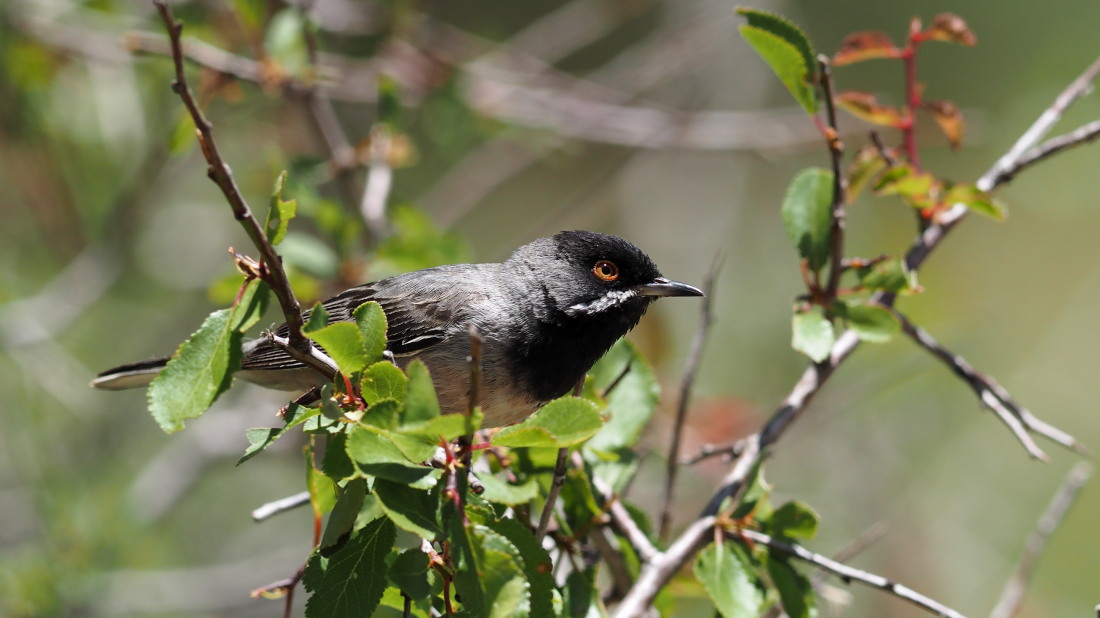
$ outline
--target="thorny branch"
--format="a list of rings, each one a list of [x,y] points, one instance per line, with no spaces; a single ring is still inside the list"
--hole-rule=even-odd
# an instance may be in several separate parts
[[[755,466],[766,454],[768,447],[778,441],[789,427],[805,410],[808,404],[832,374],[858,347],[859,339],[850,329],[839,336],[831,351],[829,358],[820,363],[810,364],[787,397],[760,432],[749,436],[742,441],[742,452],[718,487],[698,518],[681,533],[666,550],[646,562],[634,586],[622,601],[615,615],[619,618],[640,617],[645,615],[659,590],[711,539],[718,509],[726,498],[732,497],[735,501],[745,489],[746,482]],[[976,183],[978,190],[991,191],[1019,172],[1025,154],[1038,143],[1070,105],[1089,90],[1092,82],[1100,72],[1100,57],[1058,96],[1055,101],[1017,141]],[[956,225],[965,218],[968,210],[964,204],[955,204],[919,234],[904,258],[908,271],[916,271]],[[886,306],[893,306],[894,294],[876,293],[871,301]],[[1033,426],[1036,420],[1028,414],[1029,421]]]

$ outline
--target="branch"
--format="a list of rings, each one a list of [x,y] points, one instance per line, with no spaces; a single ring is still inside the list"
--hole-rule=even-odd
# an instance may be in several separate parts
[[[260,253],[262,260],[264,278],[278,299],[289,328],[289,345],[297,350],[306,351],[312,347],[301,331],[303,320],[300,306],[289,284],[279,256],[275,251],[237,186],[231,171],[218,150],[210,123],[200,110],[186,79],[181,41],[182,22],[175,20],[171,9],[164,0],[153,0],[168,31],[171,47],[171,54],[175,68],[175,80],[172,85],[173,91],[181,98],[197,129],[197,136],[203,154],[208,164],[208,175],[222,191],[238,220]]]
[[[267,503],[253,510],[251,514],[253,520],[257,523],[284,512],[291,510],[309,503],[310,499],[310,495],[308,491],[304,491],[297,494]]]
[[[845,582],[853,581],[877,588],[919,607],[930,613],[951,618],[965,618],[963,614],[949,607],[898,583],[876,574],[851,567],[809,550],[799,545],[781,540],[755,530],[745,529],[737,533],[747,541],[759,544],[786,555],[804,561],[838,576]]]
[[[685,456],[680,460],[680,464],[684,466],[694,465],[700,462],[713,457],[722,456],[727,461],[739,456],[742,451],[742,441],[739,440],[732,443],[724,445],[706,444],[702,446],[697,454],[690,456]]]
[[[999,600],[990,614],[990,618],[1010,618],[1016,614],[1039,557],[1043,551],[1049,539],[1061,523],[1084,485],[1092,474],[1092,466],[1086,462],[1078,462],[1067,475],[1062,484],[1038,522],[1035,530],[1026,543],[1024,552],[1006,585]]]
[[[825,135],[826,143],[830,156],[833,179],[833,196],[830,208],[830,240],[831,248],[829,277],[827,282],[826,299],[830,302],[836,298],[841,277],[843,273],[844,241],[846,222],[847,183],[843,168],[843,145],[839,137],[833,93],[833,85],[829,62],[827,56],[819,55],[817,60],[821,74],[821,84],[823,88],[827,122]]]
[[[1080,127],[1075,130],[1057,137],[1049,139],[1040,145],[1028,150],[1016,161],[1014,165],[1001,171],[995,180],[997,184],[1002,184],[1010,181],[1021,171],[1064,150],[1091,142],[1100,137],[1100,121],[1094,121]]]
[[[702,303],[700,323],[692,342],[687,364],[681,380],[679,398],[669,452],[666,461],[666,479],[659,526],[659,538],[667,539],[671,517],[670,512],[675,482],[680,465],[679,456],[683,428],[686,421],[687,411],[690,402],[692,389],[704,348],[713,320],[712,304],[714,283],[721,266],[721,260],[716,257],[707,273],[703,283],[704,298]]]

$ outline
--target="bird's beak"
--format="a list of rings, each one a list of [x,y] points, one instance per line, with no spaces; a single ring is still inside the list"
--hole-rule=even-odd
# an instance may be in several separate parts
[[[704,293],[699,289],[693,286],[661,277],[657,277],[653,282],[641,285],[634,288],[640,296],[646,296],[661,297],[682,296],[704,296]]]

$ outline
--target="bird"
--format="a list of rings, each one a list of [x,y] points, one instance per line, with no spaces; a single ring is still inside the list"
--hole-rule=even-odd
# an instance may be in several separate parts
[[[649,256],[631,242],[613,235],[574,229],[519,246],[504,262],[437,266],[394,276],[351,288],[322,303],[331,321],[353,321],[353,311],[367,301],[378,301],[387,319],[387,349],[402,370],[415,358],[427,365],[443,414],[466,412],[470,390],[469,354],[471,326],[482,337],[479,403],[484,415],[483,428],[499,427],[522,421],[550,401],[569,393],[614,343],[635,327],[652,303],[662,297],[699,297],[704,293],[694,286],[665,278]],[[322,385],[327,378],[293,358],[265,336],[243,344],[241,367],[236,376],[266,387],[288,391],[305,390]],[[119,390],[149,385],[170,358],[159,358],[120,366],[100,373],[91,383],[98,389]],[[286,323],[274,329],[277,336],[286,337],[289,331]]]

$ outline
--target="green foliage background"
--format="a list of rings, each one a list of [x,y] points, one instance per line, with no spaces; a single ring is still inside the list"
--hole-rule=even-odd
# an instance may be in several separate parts
[[[238,384],[184,432],[166,437],[146,413],[143,393],[93,393],[85,384],[96,371],[121,362],[168,353],[228,296],[208,284],[233,271],[224,249],[248,246],[193,148],[183,147],[180,104],[168,88],[170,64],[161,57],[130,57],[116,45],[126,30],[162,31],[150,5],[140,2],[43,3],[8,0],[0,4],[0,340],[0,419],[0,613],[11,615],[273,615],[276,605],[247,599],[246,590],[290,574],[308,553],[312,528],[308,508],[253,525],[249,509],[302,488],[301,443],[280,443],[260,460],[238,468],[247,428],[270,425],[281,395]],[[340,189],[323,184],[321,201],[311,193],[325,149],[301,106],[245,85],[208,105],[221,145],[253,207],[261,212],[279,170],[291,168],[287,193],[313,209],[311,225],[295,223],[282,246],[303,295],[422,265],[408,256],[431,246],[429,262],[502,259],[519,243],[563,229],[586,228],[619,233],[645,248],[669,276],[697,284],[718,250],[727,256],[714,300],[718,319],[700,375],[686,451],[753,431],[795,382],[806,361],[790,349],[790,299],[802,286],[779,214],[784,191],[795,171],[828,159],[800,110],[783,117],[786,128],[804,136],[791,144],[775,129],[741,150],[635,149],[572,139],[477,114],[464,104],[464,82],[457,78],[401,111],[419,161],[397,172],[394,197],[458,233],[444,244],[428,237],[416,211],[399,207],[392,218],[406,245],[356,271],[341,270],[339,257],[353,254],[358,235],[339,224]],[[1055,451],[1052,465],[1032,463],[964,386],[925,353],[901,341],[863,348],[831,382],[769,461],[778,504],[794,497],[813,505],[823,519],[812,548],[828,555],[880,520],[890,525],[887,536],[855,561],[971,614],[987,613],[1038,515],[1074,457]],[[1100,267],[1092,249],[1100,222],[1093,185],[1100,152],[1085,147],[1027,172],[1000,194],[1012,212],[1004,225],[974,217],[941,248],[920,277],[927,292],[902,304],[913,319],[1002,383],[1038,415],[1100,449],[1093,388]],[[764,5],[801,23],[821,50],[831,50],[848,31],[880,28],[900,38],[909,17],[951,11],[964,16],[980,38],[977,48],[927,46],[920,67],[932,95],[957,101],[968,115],[971,131],[960,154],[936,146],[923,152],[925,166],[961,180],[976,178],[1091,60],[1097,7],[1081,0],[1038,15],[976,0],[952,2],[793,2]],[[703,1],[600,3],[617,25],[557,63],[564,71],[614,83],[614,58],[639,71],[655,64],[644,56],[621,56],[690,33],[686,62],[643,91],[643,99],[673,110],[767,110],[790,105],[789,95],[738,36],[732,4]],[[1095,605],[1100,543],[1094,531],[1100,495],[1089,486],[1044,556],[1023,615],[1084,615]],[[698,316],[685,304],[662,302],[631,336],[654,362],[665,384],[663,419],[643,438],[653,449],[630,496],[655,510],[673,391]],[[435,17],[492,41],[505,42],[554,6],[503,2],[432,5]],[[892,204],[865,199],[849,211],[851,254],[897,253],[911,238],[911,213]],[[488,163],[443,186],[446,172],[490,139],[499,143],[533,162],[480,198],[463,202]],[[676,523],[688,522],[723,469],[715,462],[682,473]],[[897,67],[872,62],[837,71],[839,86],[899,93]],[[918,611],[875,592],[853,589],[851,616],[916,616]],[[176,9],[191,36],[212,35],[217,11],[186,3]],[[363,138],[374,115],[369,107],[336,106],[350,136]],[[385,41],[386,30],[355,47],[347,38],[322,36],[323,48],[369,56]],[[673,588],[684,613],[707,607],[701,586]],[[1080,102],[1062,124],[1070,128],[1097,116],[1096,96]],[[398,14],[427,8],[400,2],[377,5]],[[294,39],[268,42],[294,58]],[[209,41],[248,55],[238,41]]]

